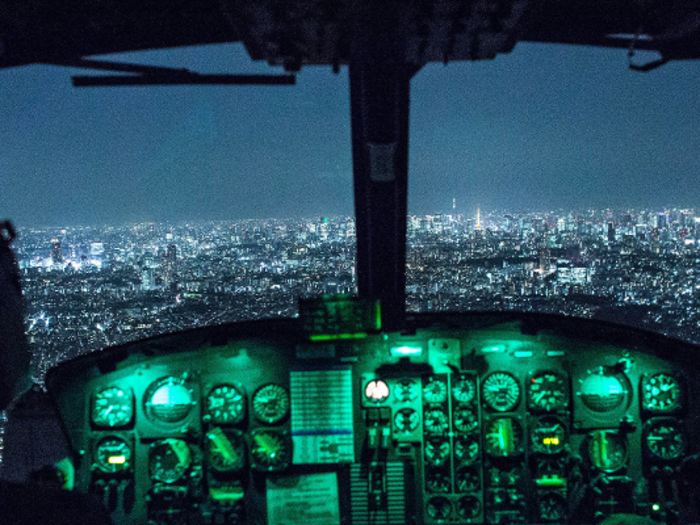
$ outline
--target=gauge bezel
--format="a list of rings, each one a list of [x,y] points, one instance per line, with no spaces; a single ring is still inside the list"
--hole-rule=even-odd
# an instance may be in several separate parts
[[[688,445],[688,440],[686,434],[686,430],[683,421],[672,417],[656,417],[648,420],[644,425],[642,433],[642,441],[645,458],[653,462],[666,465],[676,463],[682,460],[687,449]],[[648,441],[650,435],[658,426],[670,426],[675,427],[676,432],[681,436],[682,442],[682,449],[676,457],[669,458],[665,458],[660,455],[651,448]]]
[[[148,470],[149,478],[154,482],[164,483],[169,485],[177,483],[186,479],[186,475],[193,465],[194,459],[193,451],[190,444],[184,440],[176,438],[166,438],[154,442],[150,445],[148,453]],[[176,473],[175,477],[170,477],[164,478],[156,473],[154,465],[156,451],[159,447],[166,446],[184,446],[183,450],[187,450],[187,457],[181,468]],[[178,457],[178,461],[181,462],[182,458]]]
[[[551,413],[565,411],[569,408],[571,400],[569,378],[567,374],[555,370],[545,369],[531,373],[528,377],[526,389],[527,405],[529,410],[536,412]],[[533,395],[532,387],[535,382],[536,378],[540,377],[546,375],[553,375],[563,384],[563,400],[550,408],[544,406],[539,402],[534,400]]]
[[[116,434],[102,434],[95,437],[93,441],[92,450],[92,456],[94,464],[98,472],[106,476],[123,476],[132,472],[135,453],[133,443],[133,439],[128,435]],[[101,446],[108,440],[118,440],[125,444],[129,452],[129,456],[123,464],[115,463],[113,469],[106,465],[99,459],[99,451]]]
[[[123,386],[112,382],[111,384],[95,389],[90,397],[89,409],[90,411],[89,420],[92,427],[96,429],[132,429],[136,419],[135,400],[135,396],[133,390],[129,387]],[[97,400],[98,396],[109,390],[117,390],[127,395],[131,412],[127,420],[111,425],[107,423],[103,424],[95,420],[95,413]]]
[[[246,419],[247,413],[247,396],[245,390],[239,382],[228,381],[230,382],[220,382],[211,387],[208,393],[205,397],[202,405],[203,421],[218,426],[233,426],[241,423]],[[241,397],[241,408],[239,413],[232,420],[225,420],[212,414],[212,410],[209,406],[209,400],[214,395],[215,391],[224,387],[233,388]]]
[[[524,444],[526,440],[524,427],[518,418],[505,415],[497,415],[488,419],[483,427],[484,453],[493,458],[509,458],[518,456],[524,453]],[[514,446],[512,452],[506,453],[497,453],[492,448],[488,437],[493,426],[499,420],[510,420],[512,425],[513,431]]]
[[[477,399],[477,390],[478,388],[476,376],[469,374],[459,374],[454,378],[450,389],[453,401],[457,404],[469,406],[475,403]],[[458,385],[463,383],[466,383],[470,385],[470,390],[469,395],[465,398],[462,393],[458,393]]]
[[[685,398],[685,393],[686,389],[684,376],[675,371],[667,371],[663,370],[650,374],[644,374],[641,378],[639,384],[639,401],[641,410],[646,413],[662,415],[675,415],[681,413],[683,410]],[[661,375],[670,376],[675,380],[678,390],[678,398],[675,406],[661,409],[650,407],[646,400],[646,387],[650,381]]]
[[[250,432],[248,436],[248,447],[249,464],[252,470],[265,473],[270,472],[280,472],[286,470],[292,462],[293,452],[293,445],[290,433],[286,429],[274,428],[264,428],[260,427]],[[272,435],[279,439],[283,447],[284,456],[279,461],[274,464],[266,465],[254,452],[258,449],[254,446],[255,436],[266,434]]]
[[[430,405],[424,408],[423,415],[423,427],[424,433],[428,435],[435,436],[445,435],[449,430],[449,416],[446,410],[439,406],[430,406]],[[428,415],[429,413],[442,414],[444,417],[444,428],[436,430],[428,428],[427,423],[429,420]]]
[[[198,403],[194,388],[188,376],[171,374],[159,378],[149,384],[144,393],[143,398],[143,409],[146,416],[149,421],[158,425],[169,427],[178,427],[185,424],[192,418]],[[171,384],[184,387],[188,393],[190,401],[186,410],[182,416],[171,421],[154,412],[152,399],[158,390],[167,384]]]
[[[502,413],[516,411],[520,404],[522,396],[522,388],[518,379],[514,374],[504,371],[495,371],[485,376],[481,383],[481,397],[484,407],[491,412]],[[490,393],[486,393],[491,381],[499,377],[507,378],[510,383],[508,386],[509,389],[515,386],[516,390],[515,400],[510,400],[505,404],[501,404],[498,400],[494,399]]]
[[[289,390],[281,384],[273,382],[268,382],[256,388],[251,398],[251,410],[256,420],[267,425],[275,425],[285,420],[290,415],[291,400]],[[273,416],[267,416],[259,411],[257,407],[256,402],[263,391],[270,388],[274,388],[283,394],[285,400],[283,410],[277,413]]]
[[[432,405],[442,405],[448,401],[449,391],[446,378],[440,375],[432,375],[424,378],[421,387],[421,391],[423,404]],[[435,395],[427,389],[433,385],[439,385],[440,392],[438,397],[434,397]],[[430,392],[427,395],[426,392]]]
[[[620,471],[626,468],[629,462],[629,448],[626,434],[624,434],[616,430],[604,429],[597,429],[589,433],[585,441],[588,459],[590,463],[596,470],[607,473],[612,473]],[[593,444],[594,436],[598,434],[614,436],[621,441],[618,443],[621,444],[624,449],[624,456],[622,461],[612,467],[603,468],[595,463],[591,448]]]
[[[529,418],[529,440],[531,453],[542,454],[547,456],[551,456],[559,454],[567,448],[569,437],[569,432],[564,420],[552,414]],[[535,433],[551,421],[551,424],[558,424],[562,431],[562,442],[558,443],[554,446],[545,444],[540,444],[536,438]]]
[[[242,431],[236,429],[226,428],[216,426],[211,428],[204,435],[205,444],[203,446],[203,451],[207,460],[207,464],[211,470],[221,474],[227,474],[239,472],[245,468],[247,463],[247,445],[245,435]],[[213,453],[210,445],[209,432],[220,431],[229,441],[230,444],[235,447],[238,445],[241,450],[240,462],[238,464],[228,467],[217,466],[216,462],[212,458]]]

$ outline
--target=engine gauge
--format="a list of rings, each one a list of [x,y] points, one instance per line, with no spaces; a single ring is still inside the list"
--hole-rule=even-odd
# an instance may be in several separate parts
[[[206,414],[205,418],[215,424],[221,425],[234,424],[241,422],[245,416],[245,412],[246,402],[244,394],[240,388],[232,384],[222,384],[213,388],[206,398],[205,403]]]
[[[424,414],[424,427],[425,431],[431,434],[440,434],[445,432],[448,428],[448,416],[441,408],[430,408]]]
[[[448,471],[442,467],[433,467],[435,466],[426,468],[425,477],[426,475],[425,482],[427,491],[437,493],[445,492],[446,493],[450,491],[451,482],[449,470]]]
[[[258,429],[251,432],[250,441],[251,467],[255,470],[262,472],[284,471],[289,465],[292,457],[292,443],[288,433],[284,431],[269,429]]]
[[[112,386],[102,389],[96,392],[93,397],[91,418],[94,425],[101,427],[117,428],[127,426],[132,422],[134,411],[134,402],[133,397],[130,391],[115,386]]]
[[[241,470],[245,465],[245,447],[243,435],[240,431],[232,430],[223,430],[219,427],[214,427],[205,434],[205,451],[209,465],[215,470],[219,472],[233,472]]]
[[[471,492],[479,489],[480,485],[480,477],[479,470],[473,467],[460,467],[455,474],[456,492]]]
[[[668,461],[677,459],[681,457],[685,450],[685,436],[676,421],[665,419],[653,420],[648,423],[644,433],[645,437],[644,439],[648,449],[656,458]]]
[[[486,428],[485,437],[485,450],[489,455],[497,457],[508,457],[516,455],[520,453],[522,448],[523,435],[523,431],[522,427],[518,421],[509,417],[499,417],[490,421]]]
[[[438,466],[449,463],[450,449],[450,444],[447,439],[433,438],[425,441],[424,448],[424,453],[427,464]]]
[[[394,388],[394,395],[397,401],[407,403],[413,401],[417,395],[418,387],[415,380],[411,379],[402,379],[397,381]]]
[[[452,386],[452,394],[453,398],[456,402],[465,404],[469,403],[474,399],[476,392],[476,388],[473,377],[465,375],[461,375],[455,380]]]
[[[469,465],[479,458],[479,441],[474,437],[468,437],[466,438],[459,438],[454,440],[454,454],[456,463],[464,465]]]
[[[416,410],[409,408],[405,408],[398,410],[394,416],[394,427],[397,432],[402,433],[410,433],[418,428],[420,421],[420,416]]]
[[[482,398],[487,407],[493,411],[503,412],[510,411],[516,408],[520,399],[520,387],[515,377],[508,373],[504,372],[494,372],[486,377],[482,384]]]
[[[100,440],[95,447],[95,460],[97,466],[102,472],[112,474],[124,471],[130,469],[132,453],[132,449],[128,442],[121,437],[113,436],[109,436]]]
[[[566,500],[562,495],[555,492],[549,492],[542,495],[539,500],[538,504],[540,519],[549,522],[562,522],[566,517],[566,511],[567,505]]]
[[[550,411],[562,410],[567,408],[569,400],[569,389],[565,377],[558,373],[547,371],[543,371],[533,375],[527,385],[528,407],[535,410]]]
[[[479,425],[477,414],[471,409],[463,406],[459,406],[454,410],[453,419],[453,423],[456,430],[465,433],[473,432]]]
[[[430,404],[437,404],[444,403],[447,398],[447,385],[442,379],[435,377],[429,377],[423,387],[423,402]]]
[[[671,412],[681,407],[681,387],[679,381],[674,375],[667,373],[659,373],[647,378],[642,381],[642,406],[645,410],[653,412]]]
[[[567,442],[567,430],[562,421],[558,418],[550,416],[545,416],[536,420],[533,425],[530,433],[531,451],[544,454],[557,454],[564,448]]]
[[[149,451],[149,470],[151,477],[154,481],[159,481],[165,483],[173,483],[181,479],[189,468],[192,463],[192,453],[187,443],[181,439],[169,438],[153,443]]]
[[[434,497],[429,499],[426,505],[426,511],[429,517],[434,520],[439,521],[447,519],[452,514],[452,504],[446,497]]]
[[[252,409],[255,416],[259,421],[269,424],[274,424],[280,421],[286,417],[289,411],[290,403],[289,395],[286,389],[279,385],[274,383],[270,383],[259,388],[254,394],[252,400]]]
[[[456,511],[460,518],[465,519],[473,519],[477,517],[481,510],[481,503],[478,498],[471,496],[462,496],[456,503]]]
[[[173,376],[169,376],[160,379],[150,385],[146,391],[145,398],[145,409],[146,413],[150,418],[161,422],[170,423],[176,423],[185,419],[189,414],[195,403],[191,389],[186,383],[185,379]]]
[[[604,472],[614,472],[624,467],[627,461],[627,449],[625,437],[616,431],[608,430],[597,430],[589,433],[588,444],[588,451],[590,460],[594,467]]]

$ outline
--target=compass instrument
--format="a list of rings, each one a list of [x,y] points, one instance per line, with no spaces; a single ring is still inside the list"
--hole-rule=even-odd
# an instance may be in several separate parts
[[[545,371],[541,371],[532,376],[527,384],[527,389],[528,405],[530,409],[545,411],[553,411],[566,409],[569,401],[569,391],[567,382],[564,376],[555,372]]]
[[[113,436],[109,436],[100,440],[95,447],[95,458],[97,466],[102,472],[112,474],[124,471],[130,469],[131,465],[132,449],[128,442],[121,437]]]
[[[653,412],[671,412],[681,407],[681,387],[679,381],[674,375],[667,373],[659,373],[643,380],[641,390],[642,406],[645,410]]]
[[[245,397],[241,389],[232,384],[221,384],[212,389],[206,398],[205,403],[206,414],[205,418],[218,425],[236,424],[244,420],[246,403]]]
[[[485,432],[485,450],[487,454],[497,457],[508,457],[516,455],[520,453],[522,448],[523,435],[523,431],[522,427],[518,421],[509,417],[499,417],[490,421]]]
[[[287,432],[278,430],[268,429],[257,429],[250,434],[250,440],[251,468],[263,472],[280,471],[286,469],[291,462],[292,452],[292,445],[291,440]]]
[[[191,388],[187,385],[184,378],[172,376],[168,376],[158,380],[149,386],[146,392],[145,399],[145,410],[147,415],[154,420],[166,423],[176,423],[185,419],[189,414],[194,405],[194,400]]]
[[[423,402],[430,404],[437,404],[444,403],[447,398],[447,385],[442,379],[435,377],[428,378],[423,387]]]
[[[456,378],[452,386],[452,394],[453,398],[456,402],[465,404],[469,403],[474,399],[476,392],[476,388],[473,377],[465,375],[461,375]]]
[[[253,413],[258,420],[267,424],[273,424],[277,423],[286,417],[289,411],[290,405],[290,399],[287,390],[278,384],[271,383],[261,386],[254,394],[252,400],[252,407]]]
[[[436,434],[444,433],[448,428],[448,417],[444,410],[437,408],[430,408],[424,414],[424,429],[427,433]]]
[[[677,459],[683,456],[686,444],[684,435],[678,423],[672,420],[663,419],[652,420],[648,423],[644,433],[644,441],[647,448],[655,458],[668,461]]]
[[[93,397],[91,417],[93,424],[100,427],[119,428],[129,425],[133,421],[134,407],[134,402],[132,394],[127,390],[115,386],[112,386],[102,389],[96,392]]]
[[[502,412],[510,411],[516,408],[520,399],[520,387],[515,377],[508,373],[504,372],[494,372],[486,377],[482,384],[482,398],[487,408],[493,411]]]
[[[192,463],[192,453],[187,443],[181,439],[169,438],[152,444],[149,453],[149,469],[151,477],[154,481],[159,481],[165,483],[173,483],[181,479]]]
[[[626,438],[616,431],[608,430],[595,430],[589,435],[588,450],[590,460],[594,467],[604,472],[614,472],[624,467],[627,460],[627,453]]]
[[[532,428],[530,434],[531,450],[536,453],[549,454],[556,454],[561,452],[567,443],[567,431],[563,422],[558,418],[550,416],[543,416],[533,422]]]

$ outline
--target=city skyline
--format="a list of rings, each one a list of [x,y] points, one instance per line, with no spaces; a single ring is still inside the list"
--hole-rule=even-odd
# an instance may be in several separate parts
[[[335,76],[329,68],[302,68],[295,87],[204,87],[75,89],[69,86],[73,70],[47,66],[29,66],[0,72],[0,87],[7,95],[0,103],[0,111],[12,125],[0,130],[0,181],[0,213],[18,226],[89,225],[146,221],[208,220],[353,214],[352,175],[347,67]],[[492,61],[425,66],[412,80],[409,174],[409,213],[448,212],[456,195],[460,209],[545,208],[549,202],[565,208],[608,207],[691,206],[700,201],[700,189],[694,182],[699,171],[700,101],[692,93],[699,66],[694,62],[671,63],[647,75],[628,71],[625,50],[521,44],[513,52]],[[198,71],[268,73],[280,70],[250,61],[240,44],[120,55],[112,59],[188,68]]]

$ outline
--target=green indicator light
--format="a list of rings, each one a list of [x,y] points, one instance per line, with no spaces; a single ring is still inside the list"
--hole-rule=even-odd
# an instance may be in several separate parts
[[[658,504],[653,504],[652,506],[652,510],[655,511],[659,511],[660,509],[660,505]]]
[[[400,346],[398,347],[393,347],[390,351],[390,355],[394,357],[399,356],[413,356],[422,354],[422,347]]]
[[[566,480],[556,475],[546,475],[536,480],[537,487],[545,487],[549,488],[566,487]]]
[[[310,336],[310,341],[324,341],[337,340],[358,339],[362,339],[367,337],[367,333],[346,333],[342,334],[315,335]]]
[[[493,345],[495,346],[490,346],[482,348],[482,353],[490,353],[505,352],[506,348],[505,345]]]
[[[380,303],[378,300],[376,303],[376,312],[375,329],[377,330],[381,330],[381,308]]]

